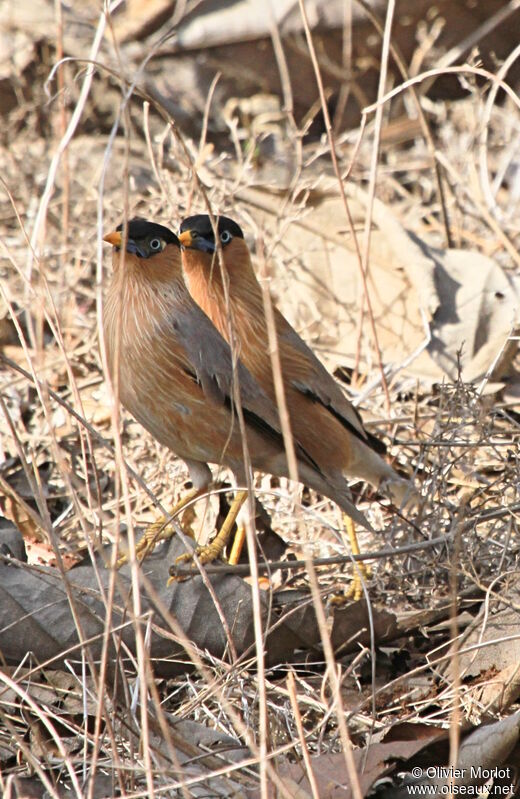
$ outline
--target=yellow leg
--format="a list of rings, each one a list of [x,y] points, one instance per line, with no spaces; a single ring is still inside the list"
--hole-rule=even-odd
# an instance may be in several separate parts
[[[345,594],[345,598],[357,601],[363,596],[363,579],[367,579],[369,575],[369,570],[362,562],[358,562],[354,567],[354,573],[351,585]],[[359,555],[360,551],[353,520],[345,514],[344,521],[351,550],[353,555]]]
[[[235,565],[239,562],[246,536],[246,531],[244,525],[241,524],[238,528],[234,538],[233,542],[228,559],[229,565]]]
[[[230,537],[232,529],[239,512],[247,497],[247,491],[243,490],[238,492],[231,506],[227,516],[219,532],[210,544],[199,547],[194,551],[202,564],[209,563],[220,557]],[[191,561],[194,553],[186,553],[176,558],[176,563],[183,563]]]
[[[158,542],[171,538],[175,532],[173,525],[168,523],[166,519],[162,519],[152,523],[147,528],[141,539],[136,544],[136,558],[141,561],[154,549]],[[191,489],[175,507],[170,510],[169,516],[172,517],[178,514],[184,507],[201,494],[207,492],[207,487],[200,489]],[[116,564],[116,568],[120,568],[124,563],[128,562],[128,554],[126,553],[121,555]]]

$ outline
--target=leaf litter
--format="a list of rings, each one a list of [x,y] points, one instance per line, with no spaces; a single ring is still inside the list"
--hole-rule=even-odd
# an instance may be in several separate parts
[[[383,152],[373,215],[369,292],[392,405],[388,414],[363,302],[353,243],[324,141],[311,135],[300,150],[279,104],[262,95],[246,106],[240,97],[227,105],[224,131],[210,119],[205,142],[184,116],[188,147],[214,207],[238,217],[254,249],[261,238],[273,297],[359,405],[370,428],[386,437],[397,466],[413,471],[426,506],[408,523],[359,483],[352,486],[357,501],[382,535],[359,534],[363,553],[372,553],[366,596],[354,605],[337,602],[353,574],[351,564],[318,565],[318,583],[328,625],[321,629],[305,569],[291,567],[291,559],[344,557],[338,511],[326,500],[266,476],[257,477],[257,490],[272,527],[286,544],[287,568],[274,570],[262,593],[266,706],[262,711],[251,589],[239,574],[220,572],[166,586],[170,564],[186,545],[177,537],[144,562],[138,578],[130,566],[114,575],[111,546],[156,517],[157,504],[168,507],[182,495],[186,478],[182,467],[122,411],[120,427],[127,478],[122,480],[121,454],[113,443],[113,402],[105,387],[97,340],[96,232],[100,177],[106,162],[111,116],[120,101],[119,87],[100,69],[95,75],[87,113],[67,148],[34,261],[14,211],[31,232],[56,144],[62,134],[61,96],[67,119],[78,101],[82,75],[79,65],[63,66],[66,92],[44,101],[43,85],[54,56],[37,51],[46,35],[44,25],[35,40],[24,31],[23,59],[15,67],[25,94],[8,112],[8,134],[0,150],[3,177],[12,197],[1,197],[2,262],[0,476],[1,480],[0,633],[0,780],[16,796],[50,782],[56,795],[113,795],[113,791],[157,789],[175,795],[254,796],[258,791],[262,712],[266,713],[270,786],[284,784],[290,795],[348,796],[353,786],[323,654],[323,636],[329,634],[341,680],[341,694],[362,795],[396,793],[415,762],[444,765],[449,759],[447,730],[460,724],[459,768],[518,763],[517,591],[518,436],[517,265],[503,237],[517,245],[514,143],[518,136],[518,110],[509,99],[495,108],[487,123],[487,165],[496,180],[503,235],[497,235],[488,197],[466,190],[477,185],[467,152],[477,152],[486,93],[471,79],[465,96],[425,101],[447,165],[449,213],[455,244],[445,247],[428,150],[416,132]],[[184,214],[203,208],[181,145],[159,114],[136,99],[112,150],[103,191],[104,227],[121,220],[127,172],[131,212],[154,217],[175,227]],[[353,172],[346,188],[357,232],[363,229],[370,200],[358,185],[370,173],[371,137],[362,137],[352,164],[355,129],[337,136],[341,169]],[[194,528],[207,535],[220,513],[218,496],[197,504]],[[65,41],[88,53],[89,37],[66,24]],[[123,50],[135,68],[147,43],[131,39]],[[304,739],[300,735],[292,707],[289,674],[293,674]],[[19,561],[13,528],[25,539],[30,563]],[[169,80],[166,61],[152,66],[158,81]],[[91,774],[86,763],[94,750],[98,761]],[[315,787],[301,753],[308,750]],[[144,684],[150,693],[147,706],[138,695]]]

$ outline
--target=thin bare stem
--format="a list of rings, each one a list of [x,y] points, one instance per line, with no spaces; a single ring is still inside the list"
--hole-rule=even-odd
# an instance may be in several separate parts
[[[363,290],[363,295],[367,305],[367,310],[370,322],[374,347],[378,364],[381,374],[382,385],[389,405],[388,387],[384,373],[384,369],[372,307],[369,294],[367,281],[354,224],[347,199],[338,163],[332,127],[327,105],[323,83],[305,7],[304,0],[299,0],[299,5],[310,55],[320,96],[321,106],[325,124],[333,169],[338,182],[339,189],[358,259],[360,274]]]
[[[374,136],[369,177],[368,198],[367,212],[365,216],[365,224],[362,251],[362,264],[364,276],[367,280],[369,271],[370,249],[373,209],[376,187],[380,140],[383,117],[383,106],[379,105],[376,112],[375,119]],[[388,0],[382,48],[380,73],[378,91],[378,99],[383,96],[386,86],[390,40],[395,4],[395,0]],[[384,369],[380,358],[380,372],[385,395],[386,411],[390,412],[390,398]],[[363,312],[363,303],[360,310],[361,319]],[[369,295],[365,294],[364,299]]]

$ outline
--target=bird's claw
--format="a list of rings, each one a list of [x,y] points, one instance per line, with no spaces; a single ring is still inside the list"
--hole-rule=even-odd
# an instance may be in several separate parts
[[[359,601],[363,595],[363,586],[370,576],[371,572],[370,568],[361,562],[354,566],[354,573],[350,585],[344,594],[344,599],[347,600]]]
[[[185,553],[176,558],[175,564],[184,564],[193,562],[195,555],[202,565],[210,563],[220,558],[222,555],[224,548],[224,544],[215,540],[212,542],[204,546],[197,547],[194,551]]]
[[[216,539],[208,545],[198,547],[193,551],[184,553],[176,558],[174,566],[170,569],[171,575],[167,582],[168,587],[174,582],[182,582],[188,579],[189,575],[180,575],[175,573],[178,566],[189,564],[194,565],[194,558],[196,557],[201,565],[205,565],[214,561],[221,557],[224,549],[225,544],[218,542]]]
[[[142,562],[155,548],[160,541],[169,540],[176,532],[174,525],[168,522],[165,518],[161,518],[148,526],[140,540],[136,544],[135,548],[136,560]],[[129,553],[127,552],[121,555],[116,563],[116,569],[118,569],[130,560]],[[183,525],[182,531],[187,537],[194,538],[194,533],[191,527],[191,523],[185,529]]]

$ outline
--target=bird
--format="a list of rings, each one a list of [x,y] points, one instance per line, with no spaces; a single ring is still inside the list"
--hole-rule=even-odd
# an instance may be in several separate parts
[[[104,241],[112,245],[112,274],[103,305],[103,327],[108,369],[121,403],[153,437],[186,463],[193,486],[191,493],[175,507],[175,513],[189,501],[207,490],[213,480],[208,463],[229,467],[239,486],[245,487],[247,474],[239,415],[241,405],[248,451],[253,469],[280,477],[290,476],[276,405],[244,364],[235,358],[228,343],[189,293],[183,273],[180,241],[172,230],[156,222],[137,217],[104,236]],[[331,499],[359,524],[370,530],[372,525],[353,503],[347,484],[326,474],[301,444],[294,440],[299,477],[306,485]],[[211,544],[195,550],[203,564],[222,555],[238,512],[247,495],[246,490],[238,492],[223,526]],[[153,535],[145,535],[136,546],[138,556],[143,557],[153,547],[156,528],[152,525]]]
[[[283,386],[292,435],[313,459],[327,479],[335,485],[347,485],[346,478],[358,478],[366,481],[379,491],[386,493],[396,506],[417,504],[419,496],[412,482],[400,476],[381,456],[385,449],[384,444],[365,429],[361,417],[333,377],[279,310],[273,307],[275,325]],[[249,250],[241,227],[231,218],[222,215],[215,219],[215,229],[209,214],[199,214],[186,217],[180,225],[179,238],[181,243],[184,274],[191,295],[225,338],[229,337],[231,328],[236,339],[239,357],[271,400],[276,404],[275,384],[262,289],[255,275]],[[218,263],[215,230],[218,234],[223,270]]]

